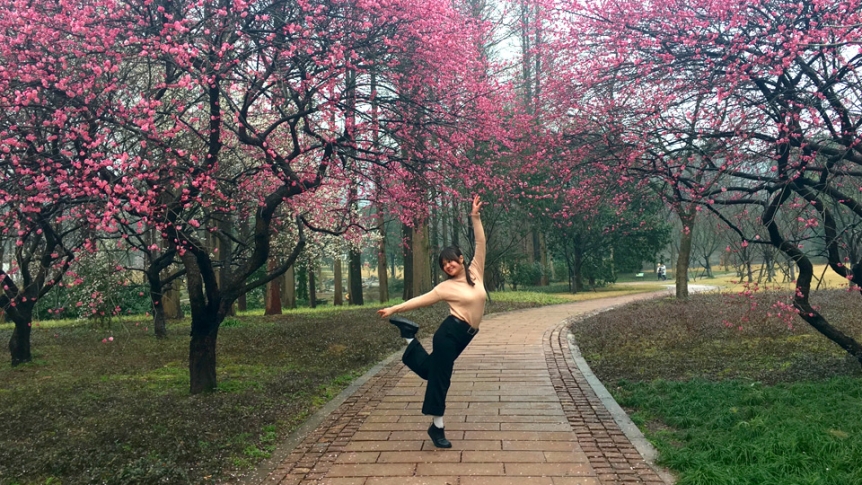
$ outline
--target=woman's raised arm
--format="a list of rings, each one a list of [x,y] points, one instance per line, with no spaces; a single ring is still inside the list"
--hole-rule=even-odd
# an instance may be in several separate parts
[[[480,210],[484,204],[478,195],[474,197],[472,209],[470,214],[473,226],[475,243],[475,249],[474,256],[471,263],[470,268],[482,278],[484,278],[484,272],[486,253],[486,239],[480,215]]]

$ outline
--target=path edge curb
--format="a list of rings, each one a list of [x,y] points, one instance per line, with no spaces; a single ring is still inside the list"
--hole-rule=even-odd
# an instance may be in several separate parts
[[[656,464],[655,461],[658,456],[658,452],[617,402],[599,379],[595,375],[582,355],[570,327],[575,323],[616,308],[617,307],[609,307],[604,309],[576,317],[567,319],[565,323],[566,335],[571,355],[577,367],[593,391],[611,415],[621,430],[641,455],[646,462],[666,484],[672,485],[676,484],[676,478],[669,470]]]

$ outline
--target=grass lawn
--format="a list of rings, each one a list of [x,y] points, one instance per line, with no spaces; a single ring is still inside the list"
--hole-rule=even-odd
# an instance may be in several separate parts
[[[586,289],[582,292],[574,293],[569,293],[567,283],[556,283],[543,287],[526,287],[524,291],[500,293],[500,298],[504,298],[510,294],[519,294],[524,292],[551,295],[566,302],[591,300],[595,299],[622,296],[630,294],[667,290],[669,285],[673,285],[673,281],[663,281],[645,280],[641,278],[636,280],[617,283],[591,289]],[[492,299],[498,294],[494,292]]]
[[[814,266],[812,285],[812,289],[817,288],[819,282],[819,290],[836,289],[846,289],[848,286],[848,281],[833,271],[824,264]],[[742,282],[736,273],[726,273],[717,275],[715,279],[723,286],[736,290],[742,290],[744,287],[744,279]],[[794,282],[781,282],[782,275],[778,274],[778,281],[772,282],[765,282],[760,285],[762,289],[773,290],[788,290],[792,291],[795,287]],[[753,267],[755,282],[757,279],[758,265]],[[705,282],[713,280],[705,279],[699,279],[697,283],[710,284]]]
[[[787,299],[786,293],[756,292],[753,306],[725,294],[694,295],[687,304],[668,299],[638,303],[603,313],[572,326],[578,343],[592,369],[661,453],[659,463],[677,472],[680,485],[793,484],[862,484],[862,372],[860,364],[797,318],[789,328],[785,321],[767,315],[775,301]],[[858,340],[862,338],[862,300],[857,293],[834,290],[814,293],[812,300],[832,323]]]
[[[694,278],[691,282],[692,284],[711,285],[720,287],[724,291],[743,291],[747,285],[747,277],[741,278],[735,271],[724,271],[719,265],[713,268],[714,278]],[[824,264],[814,265],[814,278],[812,282],[812,290],[820,284],[819,290],[847,288],[848,284],[846,279],[838,275]],[[780,291],[793,291],[795,287],[795,282],[783,282],[783,275],[779,271],[774,282],[765,282],[765,275],[761,284],[757,285],[761,290]],[[752,265],[753,279],[752,286],[756,284],[761,265]],[[668,270],[668,280],[664,283],[673,284],[674,271]],[[694,268],[689,272],[692,276],[702,274],[702,268]],[[655,277],[655,273],[646,273],[647,281],[652,281]],[[627,280],[631,278],[623,278]]]
[[[331,307],[291,311],[281,316],[246,315],[227,319],[220,330],[218,342],[218,392],[194,396],[188,394],[188,321],[169,323],[169,338],[159,341],[152,336],[151,322],[142,317],[121,319],[108,328],[73,322],[42,322],[34,326],[32,339],[34,362],[15,368],[0,364],[0,484],[180,484],[229,483],[248,473],[306,418],[381,359],[403,346],[396,329],[376,316],[379,303],[359,308]],[[494,293],[487,312],[492,313],[567,301],[552,295],[533,293]],[[420,336],[431,334],[447,312],[444,304],[407,314],[421,324]],[[0,341],[9,341],[11,325],[0,326]]]

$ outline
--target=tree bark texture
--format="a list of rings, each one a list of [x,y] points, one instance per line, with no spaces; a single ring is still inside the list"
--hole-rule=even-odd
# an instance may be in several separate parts
[[[575,293],[582,292],[584,288],[582,275],[581,270],[583,263],[583,252],[581,248],[576,246],[574,250],[573,280],[574,290]]]
[[[151,267],[147,274],[150,291],[150,295],[153,314],[153,323],[155,336],[160,339],[167,337],[166,320],[164,306],[164,292],[159,269]]]
[[[429,220],[430,223],[429,228],[429,270],[431,274],[431,288],[435,287],[440,281],[440,270],[439,265],[433,263],[433,258],[437,255],[439,255],[442,247],[439,238],[440,236],[438,226],[439,222],[439,218],[432,214]]]
[[[416,226],[413,230],[413,249],[412,253],[413,257],[413,296],[424,294],[432,289],[432,282],[430,266],[430,253],[429,229],[427,223]]]
[[[349,254],[349,285],[350,299],[349,303],[351,306],[356,305],[360,306],[364,304],[362,283],[362,271],[361,251],[357,250],[351,250]]]
[[[219,326],[226,313],[219,311],[221,297],[217,288],[208,287],[214,284],[214,273],[208,267],[206,276],[202,275],[202,270],[195,255],[188,251],[182,257],[184,265],[187,270],[186,280],[192,311],[191,337],[189,347],[190,393],[195,394],[214,391],[217,387],[216,370],[216,344]]]
[[[166,319],[179,319],[183,318],[183,313],[180,298],[179,283],[175,281],[163,288],[162,305]]]
[[[343,288],[342,261],[340,257],[336,257],[334,261],[333,271],[334,285],[333,305],[339,306],[343,305]]]
[[[549,286],[549,277],[551,274],[551,270],[550,261],[548,255],[547,239],[543,232],[538,232],[539,240],[539,244],[540,258],[542,270],[541,278],[539,282],[541,286]]]
[[[680,211],[679,215],[683,226],[681,234],[680,244],[675,271],[675,282],[676,298],[682,300],[689,298],[688,279],[688,272],[692,246],[693,227],[696,215],[695,211],[692,209],[688,211]]]
[[[190,390],[191,394],[196,394],[213,391],[217,388],[216,365],[216,345],[217,341],[218,325],[214,323],[216,315],[212,315],[213,323],[204,326],[211,330],[205,333],[192,333],[190,344],[189,356]]]
[[[307,270],[308,282],[309,306],[312,308],[316,308],[317,304],[316,291],[316,280],[315,273],[313,268],[309,267]]]
[[[775,216],[782,204],[789,199],[791,190],[784,190],[770,202],[768,207],[761,216],[761,221],[768,231],[770,237],[769,242],[795,262],[799,272],[796,289],[793,300],[800,317],[824,336],[838,345],[857,360],[862,366],[862,345],[853,338],[833,326],[815,309],[811,306],[809,299],[813,274],[813,265],[808,257],[794,244],[785,240],[778,227]],[[831,216],[818,199],[803,191],[799,191],[802,196],[809,200],[814,208],[824,213],[824,219],[827,234],[834,234],[834,229],[830,226],[832,222]],[[833,253],[831,260],[835,257]]]
[[[402,224],[402,250],[404,269],[404,275],[403,282],[404,282],[402,298],[406,301],[414,297],[413,255],[412,228],[406,224]]]
[[[282,315],[281,287],[280,283],[283,278],[276,278],[265,285],[265,315]],[[270,259],[268,266],[268,270],[274,270],[277,265],[273,259]]]
[[[31,344],[31,328],[30,323],[31,319],[27,322],[15,320],[14,328],[9,343],[9,349],[11,357],[11,365],[14,367],[32,361]]]
[[[282,292],[282,304],[285,308],[292,309],[296,309],[296,278],[295,267],[291,266],[285,273],[283,277]]]
[[[380,224],[381,238],[378,244],[377,263],[378,263],[377,267],[379,287],[379,299],[382,304],[390,299],[389,298],[387,264],[386,245],[385,230],[384,232],[382,221],[382,213],[378,213],[378,223]]]

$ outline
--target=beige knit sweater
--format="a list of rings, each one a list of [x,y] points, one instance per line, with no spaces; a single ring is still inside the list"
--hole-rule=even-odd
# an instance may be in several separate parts
[[[468,270],[475,285],[471,287],[463,274],[457,278],[445,280],[428,292],[393,307],[394,313],[403,312],[431,305],[440,301],[446,301],[450,308],[450,314],[468,323],[478,329],[483,316],[486,298],[486,292],[483,283],[485,259],[486,255],[486,241],[483,226],[479,215],[471,215],[475,238],[475,254]]]

